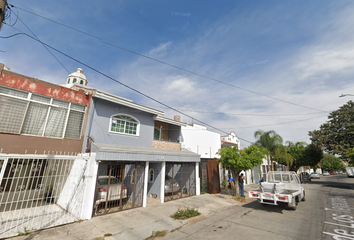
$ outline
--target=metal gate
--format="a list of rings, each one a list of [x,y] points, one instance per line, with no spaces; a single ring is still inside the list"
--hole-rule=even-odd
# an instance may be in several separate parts
[[[26,155],[0,154],[0,238],[13,236],[33,230],[37,230],[54,226],[68,223],[79,220],[81,215],[84,190],[83,175],[87,165],[87,157],[77,156],[49,155]]]
[[[166,163],[165,184],[164,189],[165,187],[165,201],[168,201],[185,197],[196,195],[195,167],[195,163]]]
[[[207,173],[208,185],[208,189],[210,194],[215,194],[220,192],[220,187],[219,170],[219,166],[216,160],[217,159],[209,159],[207,163]]]
[[[128,162],[108,161],[104,161],[99,164],[98,176],[97,177],[94,210],[94,215],[100,215],[110,213],[142,206],[143,202],[144,174],[144,170],[145,162]]]

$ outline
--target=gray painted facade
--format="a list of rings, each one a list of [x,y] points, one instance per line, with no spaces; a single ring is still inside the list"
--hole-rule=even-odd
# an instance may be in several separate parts
[[[155,194],[157,195],[157,199],[161,199],[160,189],[161,175],[161,169],[162,167],[160,163],[150,163],[149,166],[149,173],[150,174],[150,170],[153,170],[154,172],[154,181],[152,182],[150,182],[150,175],[149,175],[148,179],[149,179],[148,186],[148,190],[147,195],[150,196],[150,194]]]
[[[154,123],[153,114],[142,111],[114,103],[101,99],[96,98],[92,98],[92,101],[89,113],[88,121],[85,136],[88,136],[92,138],[94,142],[98,143],[111,144],[131,146],[142,147],[151,147],[152,142],[153,138],[154,128]],[[139,136],[134,136],[125,134],[115,133],[110,132],[110,122],[112,115],[124,114],[132,117],[139,121],[140,125]],[[87,142],[85,142],[83,150],[85,153]]]

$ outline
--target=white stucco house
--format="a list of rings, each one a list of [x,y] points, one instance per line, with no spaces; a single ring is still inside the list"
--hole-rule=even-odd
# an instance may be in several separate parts
[[[181,138],[182,150],[187,150],[199,154],[201,162],[199,168],[200,183],[201,191],[204,192],[215,193],[220,192],[220,170],[219,165],[216,160],[219,156],[215,153],[221,148],[220,134],[208,130],[205,126],[193,123],[189,125],[181,127]]]

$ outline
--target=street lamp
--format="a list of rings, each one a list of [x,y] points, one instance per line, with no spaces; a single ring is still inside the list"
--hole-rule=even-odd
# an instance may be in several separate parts
[[[354,94],[342,94],[338,97],[352,96],[354,96]]]

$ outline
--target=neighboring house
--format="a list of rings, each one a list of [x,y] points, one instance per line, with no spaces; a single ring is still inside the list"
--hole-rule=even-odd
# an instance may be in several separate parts
[[[87,81],[80,68],[76,73],[69,75],[66,86],[79,91],[86,91],[92,94],[91,104],[85,136],[86,140],[81,151],[96,152],[96,159],[99,163],[98,170],[98,179],[110,178],[117,183],[114,187],[119,189],[113,191],[117,191],[115,198],[107,204],[105,198],[110,190],[108,185],[102,188],[96,187],[95,205],[94,214],[99,214],[147,205],[147,200],[152,201],[154,198],[161,202],[199,194],[199,172],[195,170],[199,169],[200,155],[189,151],[182,151],[180,142],[181,134],[181,127],[186,126],[186,123],[164,117],[164,112],[132,102],[134,101],[91,88],[86,85]],[[78,83],[79,76],[83,84]]]
[[[84,93],[63,87],[40,80],[12,72],[5,67],[4,64],[0,64],[0,128],[0,152],[5,153],[17,153],[21,154],[30,153],[46,154],[65,153],[80,153],[82,149],[84,139],[83,134],[87,117],[91,96]]]
[[[200,155],[189,151],[181,150],[181,127],[187,125],[177,120],[166,118],[163,112],[135,103],[130,100],[88,87],[86,78],[81,68],[68,76],[65,86],[61,86],[12,72],[0,63],[0,215],[1,223],[0,238],[13,236],[24,229],[41,229],[84,219],[88,219],[97,214],[103,214],[147,205],[151,201],[162,202],[199,194],[199,170]]]
[[[0,238],[3,238],[16,235],[24,229],[38,229],[50,227],[91,217],[91,211],[83,211],[84,207],[93,208],[85,202],[89,199],[85,186],[90,182],[90,178],[85,178],[88,164],[92,160],[90,156],[80,154],[84,145],[84,134],[91,96],[85,93],[19,74],[11,71],[0,63],[0,216],[1,221]]]
[[[214,132],[208,131],[206,127],[198,124],[190,124],[192,125],[182,126],[182,139],[181,137],[182,148],[196,153],[201,155],[201,161],[199,169],[199,175],[201,179],[201,191],[204,192],[215,193],[219,193],[220,191],[219,165],[216,160],[219,156],[215,153],[221,148],[220,134]]]
[[[222,148],[226,147],[230,147],[230,146],[232,147],[237,146],[239,150],[240,148],[240,141],[234,132],[230,132],[229,134],[225,136],[221,136],[221,146]]]

